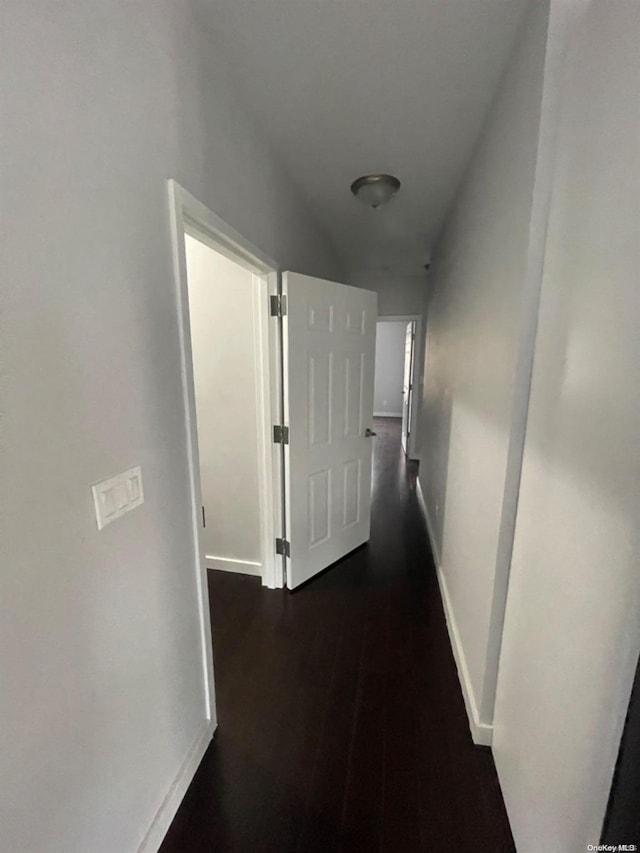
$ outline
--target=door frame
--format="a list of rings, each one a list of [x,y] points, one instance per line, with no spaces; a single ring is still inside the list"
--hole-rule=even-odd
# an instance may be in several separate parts
[[[423,314],[414,314],[410,315],[378,315],[377,322],[415,322],[414,365],[412,384],[413,400],[407,453],[408,459],[419,460],[419,456],[417,452],[416,440],[419,418],[419,410],[421,406],[421,395],[423,383],[424,342],[423,331]]]
[[[211,720],[215,714],[212,646],[208,598],[207,573],[203,543],[201,536],[202,516],[201,485],[189,310],[186,256],[184,234],[190,235],[254,273],[253,281],[254,337],[256,348],[256,376],[261,560],[263,585],[272,588],[282,586],[282,571],[275,553],[275,531],[280,529],[281,502],[279,496],[282,485],[276,446],[272,441],[272,426],[281,388],[278,372],[277,340],[270,323],[269,296],[278,292],[278,264],[252,244],[175,181],[170,178],[168,186],[171,238],[179,324],[179,336],[184,412],[187,429],[187,461],[189,474],[192,529],[195,559],[195,567],[208,715]]]

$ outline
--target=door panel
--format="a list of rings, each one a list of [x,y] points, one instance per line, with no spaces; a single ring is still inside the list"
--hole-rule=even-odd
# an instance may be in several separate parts
[[[286,490],[287,536],[291,545],[286,584],[293,589],[368,540],[370,531],[371,439],[364,433],[372,423],[376,317],[376,293],[290,272],[283,275],[283,292],[287,298],[287,312],[283,320],[285,415],[290,430],[289,444],[286,448]]]

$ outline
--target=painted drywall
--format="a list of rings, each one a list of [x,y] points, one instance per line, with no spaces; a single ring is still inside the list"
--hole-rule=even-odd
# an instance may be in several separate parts
[[[258,443],[257,438],[256,351],[254,336],[253,295],[253,276],[251,272],[187,234],[185,240],[188,283],[189,306],[202,497],[206,521],[202,535],[208,567],[241,570],[259,575],[261,562]]]
[[[105,853],[136,851],[196,740],[206,728],[202,657],[196,591],[176,295],[169,232],[167,178],[173,177],[280,264],[327,278],[341,278],[329,247],[231,89],[206,30],[191,14],[190,3],[167,0],[115,3],[110,0],[6,3],[2,12],[3,230],[1,393],[2,406],[0,632],[1,847],[14,853]],[[145,504],[98,533],[89,485],[137,464],[142,465]]]
[[[483,697],[488,671],[499,538],[508,465],[522,319],[526,306],[526,279],[546,43],[548,3],[530,3],[516,45],[456,201],[434,254],[430,275],[423,399],[420,423],[420,482],[426,505],[454,649],[474,737],[489,742],[491,717],[484,713]]]
[[[376,333],[375,373],[374,398],[374,415],[402,417],[404,368],[405,354],[406,322],[378,322]]]
[[[422,316],[425,312],[427,301],[427,273],[398,275],[374,271],[370,272],[353,273],[348,276],[346,283],[350,285],[374,291],[378,294],[378,316],[391,316],[417,314]]]
[[[640,400],[638,388],[640,298],[638,288],[640,202],[640,104],[636,96],[640,77],[640,7],[636,2],[588,3],[568,34],[562,84],[562,101],[524,457],[495,712],[494,755],[519,853],[578,853],[598,843],[640,644],[640,590],[638,518],[640,514]],[[618,838],[617,843],[638,843],[638,838]]]

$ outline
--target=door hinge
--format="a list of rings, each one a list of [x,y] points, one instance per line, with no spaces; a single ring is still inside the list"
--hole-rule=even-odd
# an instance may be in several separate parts
[[[202,520],[203,528],[207,527],[206,526],[206,520],[205,509],[204,505],[201,507],[202,511]]]
[[[290,544],[288,540],[280,538],[276,538],[276,554],[283,555],[286,557],[290,557]]]
[[[270,315],[274,317],[282,317],[287,315],[287,299],[286,295],[270,295]]]
[[[273,430],[273,442],[277,444],[289,444],[289,426],[274,425]]]

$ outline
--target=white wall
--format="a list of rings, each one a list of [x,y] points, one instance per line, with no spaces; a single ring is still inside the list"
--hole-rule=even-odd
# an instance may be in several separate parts
[[[375,375],[374,396],[374,414],[402,417],[404,366],[405,356],[406,322],[378,322],[376,332]]]
[[[202,532],[208,567],[240,570],[253,574],[261,574],[258,438],[257,434],[256,351],[254,336],[253,298],[253,276],[251,272],[186,234],[185,240],[188,281],[189,305],[202,496],[206,514],[206,526]]]
[[[0,635],[0,748],[1,752],[0,821],[3,848],[14,853],[107,853],[136,850],[198,735],[206,730],[180,365],[179,332],[170,243],[166,179],[172,176],[283,266],[330,278],[342,277],[326,245],[263,140],[231,92],[214,47],[184,1],[161,0],[115,3],[110,0],[32,0],[4,5],[2,42],[3,190],[2,347],[0,377],[2,401]],[[143,466],[145,505],[97,532],[89,484],[136,464]]]
[[[426,309],[427,291],[427,273],[413,274],[394,274],[374,271],[374,272],[351,273],[347,278],[346,283],[350,285],[374,291],[378,294],[378,316],[386,316],[417,314],[423,315]]]
[[[640,643],[640,580],[638,519],[640,515],[640,401],[638,379],[640,360],[638,269],[640,265],[640,104],[637,95],[640,72],[640,6],[635,2],[583,3],[587,10],[570,31],[563,76],[561,113],[529,413],[495,717],[495,757],[519,853],[580,853],[598,842]],[[638,843],[638,838],[620,839],[620,843]]]
[[[547,27],[548,3],[530,3],[517,43],[454,206],[434,254],[430,282],[423,404],[420,425],[420,482],[428,512],[451,633],[474,737],[483,743],[489,741],[493,697],[485,694],[486,679],[495,678],[497,651],[492,644],[495,620],[494,597],[506,589],[506,577],[499,578],[504,589],[496,590],[496,572],[505,487],[510,475],[509,456],[515,398],[518,394],[517,369],[523,319],[529,306],[526,284]]]

